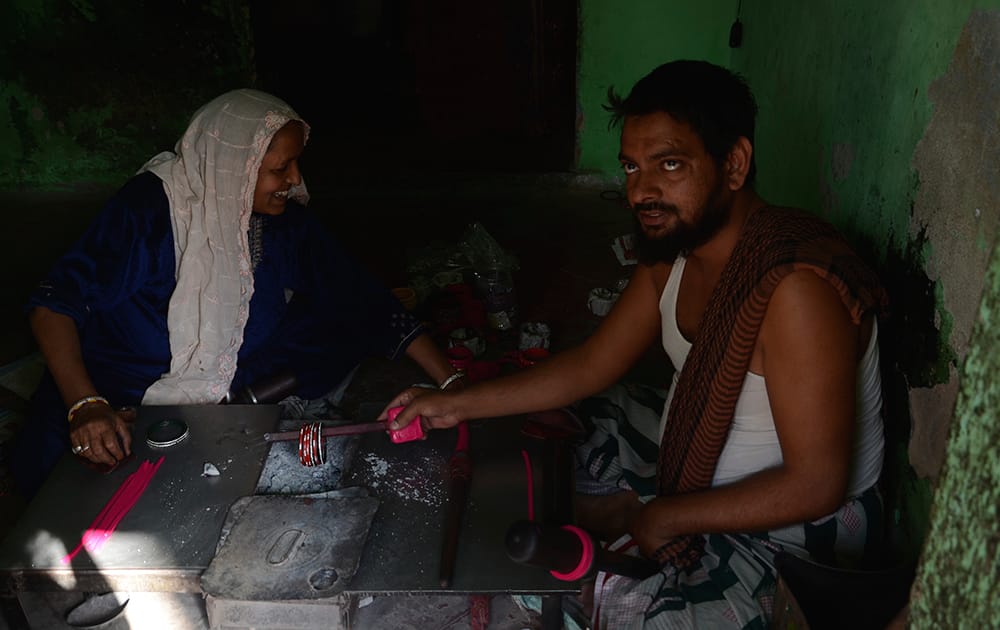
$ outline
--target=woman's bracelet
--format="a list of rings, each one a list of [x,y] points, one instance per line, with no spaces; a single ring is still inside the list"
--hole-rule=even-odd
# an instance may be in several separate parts
[[[110,407],[109,401],[105,398],[101,396],[87,396],[75,402],[68,410],[67,417],[68,422],[72,422],[77,412],[86,405],[93,403],[102,403]]]
[[[453,383],[458,380],[465,377],[465,372],[462,370],[458,370],[447,378],[440,384],[439,389],[444,390]]]

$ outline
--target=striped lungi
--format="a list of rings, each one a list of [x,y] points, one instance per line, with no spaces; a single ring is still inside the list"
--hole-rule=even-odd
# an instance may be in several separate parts
[[[595,584],[593,626],[606,630],[631,629],[656,630],[723,628],[730,629],[766,629],[772,617],[776,580],[773,556],[781,550],[828,564],[850,564],[860,562],[881,536],[882,502],[876,487],[848,500],[837,512],[815,521],[759,533],[705,535],[705,551],[699,566],[686,573],[666,564],[656,575],[641,581],[617,575],[598,574]],[[588,437],[577,449],[578,468],[577,491],[600,495],[631,489],[647,501],[655,495],[656,458],[659,452],[659,427],[666,391],[638,385],[617,385],[602,394],[580,402],[573,410],[588,430]],[[628,535],[607,545],[612,550],[638,554]]]

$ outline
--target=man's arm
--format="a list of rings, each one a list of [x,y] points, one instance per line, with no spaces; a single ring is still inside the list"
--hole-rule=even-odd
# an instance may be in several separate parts
[[[792,273],[777,286],[762,325],[752,363],[762,368],[784,463],[727,486],[688,494],[656,498],[638,511],[631,528],[641,550],[648,555],[676,535],[761,530],[812,520],[833,512],[843,503],[848,483],[855,416],[856,384],[860,327],[854,324],[833,286],[809,270]]]
[[[659,295],[650,267],[638,266],[625,290],[596,332],[580,346],[554,355],[532,367],[509,376],[472,385],[453,395],[443,395],[417,389],[409,389],[398,395],[389,406],[407,405],[395,421],[398,426],[405,426],[418,414],[422,416],[426,427],[447,428],[467,419],[502,416],[558,408],[602,390],[621,377],[648,347],[660,331]]]

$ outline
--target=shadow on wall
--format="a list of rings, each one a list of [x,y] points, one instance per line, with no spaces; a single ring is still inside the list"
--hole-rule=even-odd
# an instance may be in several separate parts
[[[863,258],[875,267],[889,295],[890,313],[879,329],[883,387],[886,442],[886,455],[882,478],[882,489],[887,515],[886,534],[895,554],[907,561],[918,558],[927,531],[932,490],[930,480],[920,478],[909,461],[908,447],[912,432],[910,393],[913,388],[927,388],[949,380],[948,366],[956,360],[937,325],[937,303],[934,283],[925,272],[920,255],[927,237],[922,233],[902,252],[877,247],[871,239],[857,234],[850,235],[849,239]]]

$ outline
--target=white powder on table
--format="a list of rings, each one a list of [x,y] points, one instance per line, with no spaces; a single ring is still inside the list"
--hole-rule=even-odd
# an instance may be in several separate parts
[[[447,496],[447,480],[446,469],[439,456],[427,455],[411,460],[386,460],[373,453],[366,453],[362,456],[367,465],[366,484],[379,494],[390,492],[404,500],[422,503],[431,506],[440,506]]]

